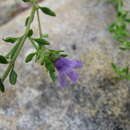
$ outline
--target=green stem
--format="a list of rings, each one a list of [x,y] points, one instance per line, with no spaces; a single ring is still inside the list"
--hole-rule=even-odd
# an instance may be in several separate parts
[[[9,52],[5,57],[8,58],[13,54],[19,45],[20,39],[19,39],[16,44]]]
[[[38,47],[32,39],[31,36],[29,39],[34,47],[35,47],[36,51],[38,48]]]
[[[39,10],[37,9],[36,13],[37,11],[37,18],[38,22],[39,34],[41,38],[42,36],[42,30],[40,21]]]
[[[19,44],[14,56],[13,57],[6,70],[4,74],[3,75],[1,80],[4,81],[7,77],[12,68],[13,67],[16,60],[25,42],[28,36],[28,35],[32,21],[33,21],[36,9],[35,4],[35,0],[33,0],[33,4],[32,9],[30,16],[29,22],[28,23],[24,34],[21,38],[19,42]]]

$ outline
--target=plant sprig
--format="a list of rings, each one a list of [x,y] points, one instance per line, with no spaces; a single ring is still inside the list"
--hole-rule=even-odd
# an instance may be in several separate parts
[[[49,36],[46,34],[44,34],[43,35],[40,21],[39,10],[43,12],[45,14],[51,16],[56,16],[55,12],[50,9],[47,7],[45,7],[39,6],[36,0],[23,0],[23,2],[30,2],[32,5],[32,7],[30,15],[26,18],[25,25],[25,30],[23,35],[18,37],[8,37],[2,40],[6,41],[4,42],[10,43],[14,45],[7,55],[3,56],[4,55],[0,55],[0,64],[6,64],[8,65],[6,71],[5,71],[0,79],[0,91],[3,92],[5,91],[4,82],[9,75],[9,80],[12,85],[16,84],[17,80],[17,73],[15,70],[15,63],[21,51],[26,40],[28,39],[35,49],[35,51],[31,53],[25,58],[25,62],[28,63],[34,59],[36,60],[34,61],[40,64],[40,65],[45,66],[52,80],[54,81],[56,80],[55,67],[53,63],[53,62],[61,56],[66,56],[68,55],[64,54],[64,51],[60,50],[51,50],[46,47],[51,44],[45,39]],[[33,37],[33,30],[31,27],[31,25],[34,19],[35,15],[37,15],[38,24],[39,32],[39,37]]]
[[[108,29],[112,34],[115,40],[116,40],[120,43],[120,47],[119,48],[123,50],[129,50],[130,48],[130,41],[126,40],[129,38],[130,38],[130,31],[128,29],[128,23],[130,23],[130,18],[128,16],[130,12],[130,11],[124,10],[123,6],[124,4],[123,5],[123,0],[108,0],[111,1],[113,4],[114,2],[114,4],[116,8],[116,21],[111,24]]]
[[[120,67],[115,64],[112,63],[112,66],[115,72],[118,76],[117,79],[120,80],[130,80],[130,73],[128,65],[127,67]]]
[[[120,47],[118,47],[122,50],[130,50],[130,41],[126,40],[129,38],[130,38],[130,31],[128,29],[128,25],[130,22],[130,18],[128,16],[130,12],[130,11],[124,10],[124,5],[123,0],[107,0],[111,2],[115,5],[116,13],[116,21],[111,24],[108,29],[109,31],[110,32],[111,32],[113,37],[116,41],[120,43]],[[118,67],[116,64],[112,63],[112,67],[117,75],[118,75],[117,79],[122,80],[130,80],[130,75],[129,68],[128,66],[124,68],[125,67]]]

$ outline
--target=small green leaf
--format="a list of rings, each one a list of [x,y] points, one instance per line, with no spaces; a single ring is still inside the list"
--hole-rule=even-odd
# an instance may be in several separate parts
[[[11,60],[14,56],[19,46],[19,42],[18,41],[12,49],[11,53],[10,54],[10,55]],[[19,39],[20,41],[22,37],[20,37]]]
[[[8,64],[8,62],[4,56],[0,55],[0,63],[3,64]]]
[[[116,31],[118,26],[117,23],[112,23],[108,28],[109,31],[111,32],[115,32],[115,29]]]
[[[5,39],[3,39],[5,42],[14,43],[19,39],[15,37],[8,37]]]
[[[56,16],[55,12],[50,9],[46,7],[39,7],[43,13],[44,13],[51,16]]]
[[[25,24],[26,27],[28,23],[28,22],[30,18],[30,17],[29,15],[26,19]]]
[[[112,63],[112,66],[115,72],[120,75],[121,74],[121,70],[116,64]]]
[[[130,22],[130,18],[126,18],[125,21],[129,23]]]
[[[27,63],[31,61],[32,61],[32,60],[36,53],[31,53],[26,57],[25,62]]]
[[[40,45],[40,46],[43,45],[50,45],[50,44],[47,40],[39,38],[34,38],[32,39]]]
[[[120,70],[119,70],[121,75],[127,75],[129,70],[129,68],[127,67],[125,68],[120,68]]]
[[[130,47],[122,46],[121,45],[119,49],[123,51],[130,50]]]
[[[115,72],[121,76],[127,76],[129,72],[129,70],[128,66],[124,68],[119,67],[116,65],[112,63],[112,66]]]
[[[49,72],[49,74],[52,80],[55,81],[56,79],[55,70],[55,66],[54,65],[49,58],[50,57],[45,56],[47,57],[44,57],[45,66],[46,68]]]
[[[128,12],[129,11],[121,11],[117,12],[117,17],[122,20],[125,20],[127,18]]]
[[[33,0],[22,0],[25,2],[31,2]]]
[[[28,37],[31,37],[33,34],[33,30],[31,28],[28,33]]]
[[[51,72],[50,70],[49,74],[52,80],[55,81],[56,81],[57,77],[56,78],[55,72]]]
[[[67,57],[69,55],[65,54],[60,54],[60,56]]]
[[[55,69],[55,68],[53,64],[49,58],[50,57],[44,57],[45,65],[46,67],[49,71],[53,71],[54,73]]]
[[[63,50],[54,50],[50,49],[50,51],[49,49],[50,53],[57,54],[63,53],[65,51]]]
[[[3,83],[1,79],[0,80],[0,90],[1,92],[5,92],[5,88]]]
[[[9,80],[12,85],[15,85],[17,80],[17,74],[14,70],[13,68],[12,71],[11,71],[9,76]]]
[[[120,46],[121,51],[122,50],[129,50],[130,48],[130,41],[124,40],[120,42],[123,44]]]

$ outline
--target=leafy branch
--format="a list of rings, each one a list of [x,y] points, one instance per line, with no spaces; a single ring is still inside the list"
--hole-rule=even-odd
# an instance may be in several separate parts
[[[17,78],[17,74],[15,70],[15,63],[23,47],[26,40],[29,39],[31,43],[35,49],[35,51],[31,53],[25,58],[25,62],[27,63],[34,59],[35,57],[35,61],[43,66],[45,66],[50,75],[50,76],[54,82],[56,80],[55,69],[53,62],[61,56],[66,56],[62,50],[52,50],[47,48],[46,46],[51,44],[45,39],[49,36],[45,34],[42,34],[42,30],[40,21],[39,10],[40,10],[45,14],[51,16],[56,16],[55,12],[54,12],[50,9],[46,7],[43,7],[39,6],[36,0],[22,0],[25,2],[30,2],[32,5],[31,13],[30,14],[26,19],[25,23],[25,27],[26,27],[23,35],[18,37],[8,37],[4,39],[3,40],[8,43],[14,44],[14,47],[10,50],[8,54],[4,56],[2,55],[0,55],[0,64],[6,64],[8,65],[6,71],[5,71],[0,79],[0,88],[1,92],[3,92],[5,91],[4,82],[9,75],[9,80],[12,85],[16,84]],[[40,37],[33,37],[33,30],[31,27],[31,25],[34,19],[36,13],[37,16],[39,32]]]
[[[130,18],[128,16],[130,12],[130,11],[124,10],[123,6],[124,4],[123,5],[123,0],[108,0],[110,1],[114,4],[116,8],[115,7],[116,11],[116,21],[111,24],[108,29],[112,34],[115,40],[117,40],[120,44],[120,49],[125,50],[129,50],[130,48],[130,41],[126,40],[130,37],[130,31],[128,29],[128,23],[130,23]]]
[[[108,1],[113,3],[115,7],[116,11],[116,21],[111,24],[108,29],[109,31],[110,32],[111,32],[113,37],[116,41],[120,43],[120,47],[118,47],[122,50],[129,50],[130,48],[130,41],[126,40],[130,37],[130,31],[128,29],[128,25],[130,22],[130,18],[128,17],[130,12],[130,11],[124,10],[124,5],[123,0],[108,0]],[[122,80],[130,80],[130,74],[128,66],[124,68],[122,67],[118,67],[116,64],[112,63],[112,66],[115,72],[118,76],[117,79]]]

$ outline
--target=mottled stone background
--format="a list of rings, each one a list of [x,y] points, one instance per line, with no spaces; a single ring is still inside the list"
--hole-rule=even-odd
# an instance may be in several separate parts
[[[12,87],[6,80],[6,91],[4,94],[0,94],[0,130],[130,130],[130,82],[126,81],[116,81],[114,76],[116,76],[111,67],[111,63],[113,62],[123,66],[130,65],[130,53],[127,51],[124,52],[118,49],[119,45],[111,36],[107,30],[108,25],[115,19],[115,11],[112,5],[104,0],[47,0],[40,5],[45,5],[52,8],[57,14],[56,18],[49,17],[41,13],[41,19],[43,31],[49,34],[49,39],[52,44],[52,48],[57,49],[63,49],[73,58],[80,58],[84,63],[84,67],[79,71],[80,77],[80,81],[75,85],[71,85],[65,88],[59,88],[57,83],[53,84],[45,71],[40,65],[32,63],[26,65],[23,60],[26,54],[32,49],[31,44],[27,41],[17,61],[16,68],[18,75],[18,81],[16,85]],[[26,17],[30,11],[29,9],[18,15],[14,18],[10,17],[8,11],[10,7],[10,14],[12,10],[11,8],[14,4],[14,0],[0,0],[0,21],[1,25],[0,30],[0,54],[4,53],[12,47],[2,41],[2,38],[8,36],[13,36],[22,34],[24,27],[24,22]],[[32,26],[35,31],[35,35],[38,35],[37,23],[36,19]],[[124,0],[126,9],[130,9],[130,0]],[[0,66],[0,75],[1,75],[6,66]]]
[[[0,0],[0,13],[1,11],[0,16],[0,26],[7,23],[8,22],[14,18],[14,17],[28,9],[31,5],[32,4],[26,3],[25,3],[21,0]],[[38,2],[44,1],[42,0],[38,0]]]

